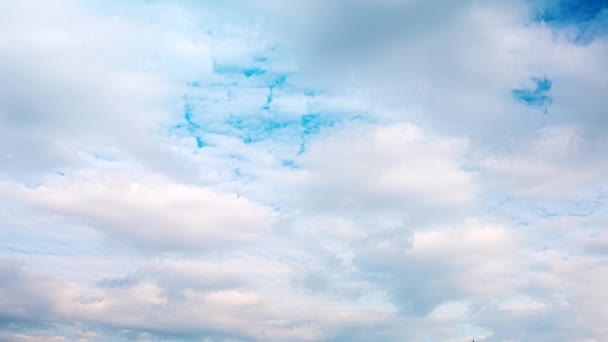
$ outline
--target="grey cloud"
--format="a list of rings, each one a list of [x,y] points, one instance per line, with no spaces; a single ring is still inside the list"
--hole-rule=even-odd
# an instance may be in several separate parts
[[[52,293],[57,290],[56,284],[43,277],[32,276],[24,271],[22,267],[22,263],[17,259],[0,258],[0,326],[5,327],[10,324],[44,324],[49,322],[52,318],[54,302],[47,294]]]
[[[24,319],[31,318],[31,327],[44,330],[46,323],[65,325],[71,327],[84,326],[105,336],[118,336],[138,338],[147,334],[155,338],[183,340],[211,338],[243,340],[304,341],[324,339],[351,325],[357,326],[363,323],[377,324],[392,317],[390,311],[368,307],[361,307],[341,302],[326,303],[312,296],[298,297],[279,284],[289,278],[291,273],[287,265],[269,260],[259,259],[247,263],[240,260],[195,262],[189,259],[167,260],[148,270],[166,267],[168,272],[145,272],[146,276],[140,281],[118,286],[106,286],[103,281],[97,285],[67,279],[35,278],[22,268],[3,266],[2,291],[4,300],[3,315],[5,323],[22,328]],[[189,274],[221,280],[221,273],[215,271],[225,268],[227,282],[223,285],[188,281]],[[240,286],[231,279],[240,279]]]

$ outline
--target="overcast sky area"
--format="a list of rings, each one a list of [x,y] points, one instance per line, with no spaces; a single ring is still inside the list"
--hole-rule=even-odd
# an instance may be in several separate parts
[[[0,342],[288,342],[323,341],[333,342],[608,341],[608,0],[320,0],[148,1],[0,0]]]

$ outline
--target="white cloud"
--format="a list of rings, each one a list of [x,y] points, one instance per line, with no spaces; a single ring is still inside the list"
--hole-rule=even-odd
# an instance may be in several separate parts
[[[199,74],[210,70],[211,61],[206,44],[176,30],[168,30],[140,17],[132,21],[120,16],[96,16],[81,4],[70,1],[60,1],[48,6],[41,6],[32,2],[24,1],[17,3],[4,3],[1,7],[1,29],[4,33],[0,39],[0,50],[3,57],[0,66],[0,132],[3,141],[0,153],[4,174],[21,177],[42,172],[51,172],[68,164],[81,163],[75,156],[78,150],[95,147],[116,147],[145,159],[152,155],[165,153],[154,136],[162,123],[169,121],[174,107],[174,99],[185,83],[183,76],[175,76],[175,70],[190,62],[189,72]]]
[[[53,291],[36,291],[35,301],[42,299],[47,304],[43,310],[23,310],[26,319],[45,320],[53,319],[56,323],[69,322],[86,325],[93,324],[141,332],[159,331],[169,336],[179,336],[181,331],[187,331],[196,336],[219,336],[272,341],[312,341],[330,337],[338,329],[350,325],[379,324],[392,318],[392,311],[380,308],[369,307],[336,301],[327,302],[312,296],[298,296],[287,288],[262,288],[252,283],[240,285],[248,287],[226,287],[219,289],[207,289],[184,284],[178,288],[165,287],[173,280],[164,272],[146,275],[146,280],[117,286],[91,285],[47,278],[38,280],[39,286]],[[270,276],[273,282],[280,282],[283,276],[279,270],[256,268],[265,265],[263,258],[237,276],[248,282],[260,276]],[[189,266],[183,270],[214,268],[238,266],[242,261],[231,262],[219,261],[194,264],[190,261],[168,260],[174,266]],[[21,270],[20,277],[11,276],[11,282],[1,285],[0,290],[9,297],[19,294],[17,284],[28,279],[29,274]],[[3,309],[3,315],[15,320],[15,313]],[[29,303],[29,295],[19,299],[23,303]],[[3,267],[2,276],[12,275]],[[172,272],[180,274],[180,268],[172,268]]]
[[[139,177],[122,173],[90,171],[64,177],[57,177],[41,186],[33,188],[29,188],[9,183],[3,183],[4,192],[14,194],[13,200],[22,201],[40,210],[63,216],[74,222],[92,226],[102,232],[137,245],[174,249],[183,248],[202,251],[232,243],[252,242],[263,237],[269,230],[273,214],[270,208],[264,207],[231,193],[223,193],[206,187],[181,184],[166,177],[153,175],[143,175]]]
[[[602,147],[605,143],[605,138],[595,138],[587,136],[581,131],[571,127],[547,127],[539,131],[536,139],[522,145],[509,155],[489,157],[480,161],[480,166],[492,190],[526,197],[552,199],[577,198],[595,191],[605,185],[604,176],[608,168]]]
[[[316,210],[342,213],[346,211],[355,217],[359,215],[376,215],[384,213],[398,214],[407,219],[417,220],[421,218],[428,219],[428,215],[437,210],[448,216],[455,211],[468,207],[475,201],[474,175],[464,169],[465,160],[464,156],[467,146],[466,140],[449,138],[428,134],[418,127],[411,124],[389,125],[356,125],[315,140],[311,143],[306,154],[302,157],[303,173],[305,178],[303,204]]]

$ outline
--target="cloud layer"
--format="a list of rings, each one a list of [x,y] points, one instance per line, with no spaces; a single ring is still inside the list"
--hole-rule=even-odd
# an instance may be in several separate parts
[[[206,341],[602,341],[608,338],[608,298],[602,290],[608,282],[606,110],[608,85],[608,7],[604,2],[541,1],[453,2],[340,0],[288,2],[249,0],[223,4],[190,1],[82,2],[65,0],[48,3],[25,1],[0,4],[0,177],[0,340],[13,342]]]

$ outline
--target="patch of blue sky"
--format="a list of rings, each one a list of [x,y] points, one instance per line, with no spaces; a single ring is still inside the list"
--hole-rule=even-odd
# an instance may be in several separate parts
[[[300,155],[306,152],[306,147],[309,141],[315,136],[322,133],[323,130],[329,129],[341,124],[356,121],[365,121],[365,115],[354,113],[340,113],[340,114],[328,112],[321,112],[317,113],[311,113],[300,116],[300,127],[301,141],[296,155]]]
[[[256,82],[261,84],[268,83],[267,78],[269,77],[269,73],[264,68],[253,66],[245,66],[229,64],[224,65],[214,63],[213,68],[214,73],[213,75],[217,82],[217,86],[242,86],[244,85],[243,81],[247,81],[247,83],[252,83]]]
[[[236,138],[249,145],[269,142],[286,146],[293,146],[293,155],[285,155],[279,158],[289,160],[297,155],[303,154],[309,141],[325,130],[345,122],[361,119],[363,116],[344,113],[338,113],[322,112],[302,114],[298,115],[293,113],[261,112],[251,114],[231,115],[225,117],[195,113],[195,106],[185,106],[184,118],[187,122],[174,128],[184,129],[186,134],[195,138],[198,149],[208,145],[205,136],[211,137],[217,135]],[[294,167],[295,165],[282,164],[286,167]]]
[[[546,2],[547,6],[540,11],[537,15],[537,19],[540,20],[551,23],[562,24],[573,24],[590,21],[598,18],[608,7],[608,0],[559,0]]]
[[[196,144],[199,149],[202,148],[207,145],[203,139],[201,137],[197,136],[195,137],[196,141]]]
[[[532,78],[532,80],[535,84],[535,89],[513,89],[511,92],[512,96],[518,101],[529,106],[536,107],[541,107],[547,110],[547,107],[552,103],[552,98],[548,94],[552,87],[552,82],[548,78],[545,77],[541,78]]]
[[[187,132],[193,133],[200,128],[200,124],[199,126],[193,119],[194,111],[194,106],[190,103],[187,100],[184,104],[183,111],[183,116],[186,122],[185,126],[184,127],[189,131]]]
[[[576,28],[576,32],[572,39],[573,42],[579,44],[588,44],[598,35],[608,33],[608,0],[560,0],[544,2],[545,6],[536,13],[535,20],[546,23],[555,28],[573,27]]]
[[[353,115],[346,113],[333,113],[323,112],[321,108],[312,108],[306,103],[320,94],[319,90],[308,87],[300,87],[290,81],[290,72],[273,72],[268,57],[252,56],[252,62],[245,65],[214,62],[211,78],[189,82],[182,115],[184,121],[173,127],[174,133],[182,129],[183,134],[193,137],[199,149],[207,145],[205,138],[206,134],[222,135],[238,138],[246,144],[254,144],[266,141],[279,142],[299,147],[298,153],[303,153],[310,136],[318,134],[325,128],[331,127],[340,121],[353,119]]]
[[[268,95],[267,95],[265,104],[262,107],[263,110],[270,110],[270,106],[273,100],[274,96],[274,92],[275,88],[280,88],[284,86],[287,80],[287,75],[282,74],[284,75],[277,75],[276,79],[268,86]]]
[[[243,70],[243,75],[248,78],[254,76],[260,76],[265,74],[266,72],[266,70],[259,68],[255,67],[257,68],[247,68]]]
[[[225,64],[213,63],[213,70],[215,74],[227,77],[241,77],[254,80],[254,79],[259,80],[263,83],[272,84],[283,75],[268,70],[263,66],[254,65],[252,66],[246,66],[231,64]]]
[[[323,113],[315,113],[311,114],[306,114],[301,117],[301,121],[302,133],[305,135],[311,135],[318,134],[322,128],[327,127],[331,127],[335,125],[339,120],[338,116],[333,114]]]
[[[220,88],[224,87],[226,91],[233,90],[238,94],[241,90],[250,89],[255,89],[264,90],[265,94],[264,98],[259,103],[257,109],[267,111],[271,110],[271,104],[275,96],[275,89],[281,89],[287,86],[287,80],[290,73],[282,72],[275,72],[268,69],[266,63],[256,63],[262,65],[252,65],[242,66],[244,65],[214,63],[213,68],[214,74],[213,76],[214,82],[205,85],[210,88]],[[298,91],[298,89],[293,89],[293,91]]]
[[[249,115],[245,116],[232,117],[226,122],[232,127],[236,129],[235,133],[247,144],[251,144],[275,137],[282,131],[294,131],[296,127],[293,119],[289,118],[269,117],[261,115]]]
[[[215,76],[230,78],[245,79],[249,81],[255,81],[267,86],[282,86],[290,73],[284,71],[280,72],[273,70],[271,66],[267,65],[267,63],[255,63],[246,65],[232,64],[222,64],[217,62],[213,64],[213,72]]]
[[[304,141],[300,143],[297,153],[297,155],[302,155],[306,150],[306,141],[305,143]]]
[[[203,138],[201,132],[202,134],[201,126],[195,118],[195,106],[186,98],[183,107],[183,111],[182,116],[184,121],[173,126],[170,131],[173,133],[180,130],[185,130],[187,135],[193,138],[196,144],[196,147],[200,149],[208,145]]]
[[[303,136],[318,134],[323,127],[330,127],[340,120],[342,115],[327,113],[313,113],[301,114],[289,112],[283,113],[271,108],[275,89],[284,87],[287,81],[287,75],[276,75],[267,87],[268,91],[265,101],[265,107],[247,107],[248,101],[252,100],[251,96],[257,93],[249,91],[257,87],[214,87],[215,95],[209,98],[187,95],[183,110],[183,122],[173,127],[175,129],[183,129],[190,135],[196,138],[198,147],[204,146],[203,138],[205,133],[221,134],[238,137],[248,144],[259,142],[268,139],[280,138],[291,139]],[[295,93],[304,94],[304,89],[284,89],[275,96],[291,95]],[[234,106],[230,104],[233,98],[238,103]],[[238,98],[245,93],[246,98]],[[235,93],[232,97],[227,94]]]
[[[265,116],[260,115],[236,117],[231,118],[228,123],[233,127],[237,129],[244,142],[249,144],[269,139],[293,141],[298,138],[298,142],[306,142],[309,136],[320,134],[323,129],[332,127],[338,123],[344,121],[348,121],[353,118],[331,113],[313,113],[299,116],[288,116],[282,117],[281,115]]]

